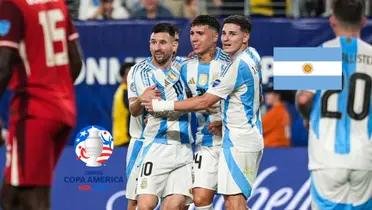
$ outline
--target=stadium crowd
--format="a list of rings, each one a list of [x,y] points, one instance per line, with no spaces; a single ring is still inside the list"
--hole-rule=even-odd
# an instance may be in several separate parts
[[[302,17],[310,17],[329,16],[331,12],[331,0],[66,0],[70,10],[70,12],[74,19],[84,20],[93,19],[116,19],[139,18],[146,18],[150,19],[159,18],[167,18],[172,17],[193,19],[200,14],[207,14],[215,16],[227,16],[233,14],[237,14],[259,16],[275,16],[299,18]],[[365,15],[371,16],[372,5],[369,0],[365,0]]]

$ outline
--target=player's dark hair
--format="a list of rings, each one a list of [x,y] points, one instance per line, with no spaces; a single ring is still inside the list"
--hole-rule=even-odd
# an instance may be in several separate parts
[[[241,31],[249,33],[251,32],[252,26],[251,22],[249,18],[241,15],[231,15],[224,19],[224,20],[223,24],[227,24],[229,23],[239,25],[241,29]]]
[[[122,67],[121,65],[119,72],[119,74],[122,78],[124,76],[126,72],[128,72],[133,65],[135,65],[135,63],[133,62],[127,62],[123,64],[122,63]]]
[[[334,0],[333,3],[332,7],[334,16],[343,23],[351,25],[356,25],[360,24],[364,15],[364,2],[361,0]]]
[[[152,29],[152,33],[162,33],[160,32],[168,33],[170,36],[175,37],[175,34],[178,33],[178,29],[172,24],[168,23],[159,23],[155,25]]]
[[[216,18],[212,16],[208,15],[199,15],[192,21],[191,26],[205,26],[205,25],[211,28],[217,32],[219,32],[220,28],[220,24]]]

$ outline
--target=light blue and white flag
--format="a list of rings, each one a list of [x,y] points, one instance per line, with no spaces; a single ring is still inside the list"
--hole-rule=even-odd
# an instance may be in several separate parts
[[[316,47],[312,48],[274,48],[274,65],[273,69],[274,81],[274,90],[307,90],[311,89],[316,90],[322,90],[326,89],[331,90],[338,90],[342,89],[342,53],[341,48],[325,48]]]

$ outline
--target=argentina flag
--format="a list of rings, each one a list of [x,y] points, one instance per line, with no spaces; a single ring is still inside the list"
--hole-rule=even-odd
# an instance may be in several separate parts
[[[274,90],[307,90],[311,89],[316,90],[338,90],[342,89],[342,53],[341,48],[325,48],[316,47],[312,48],[274,48],[274,64],[273,68],[274,82]]]

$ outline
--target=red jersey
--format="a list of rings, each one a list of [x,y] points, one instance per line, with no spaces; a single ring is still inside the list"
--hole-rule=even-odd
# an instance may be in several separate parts
[[[13,65],[12,76],[9,86],[14,92],[14,96],[12,100],[10,113],[12,119],[19,119],[25,117],[35,117],[65,122],[72,126],[75,124],[76,114],[76,109],[73,82],[70,73],[68,53],[68,42],[78,38],[78,36],[69,16],[68,12],[63,0],[0,0],[0,47],[9,47],[17,49],[18,53],[18,57]]]

